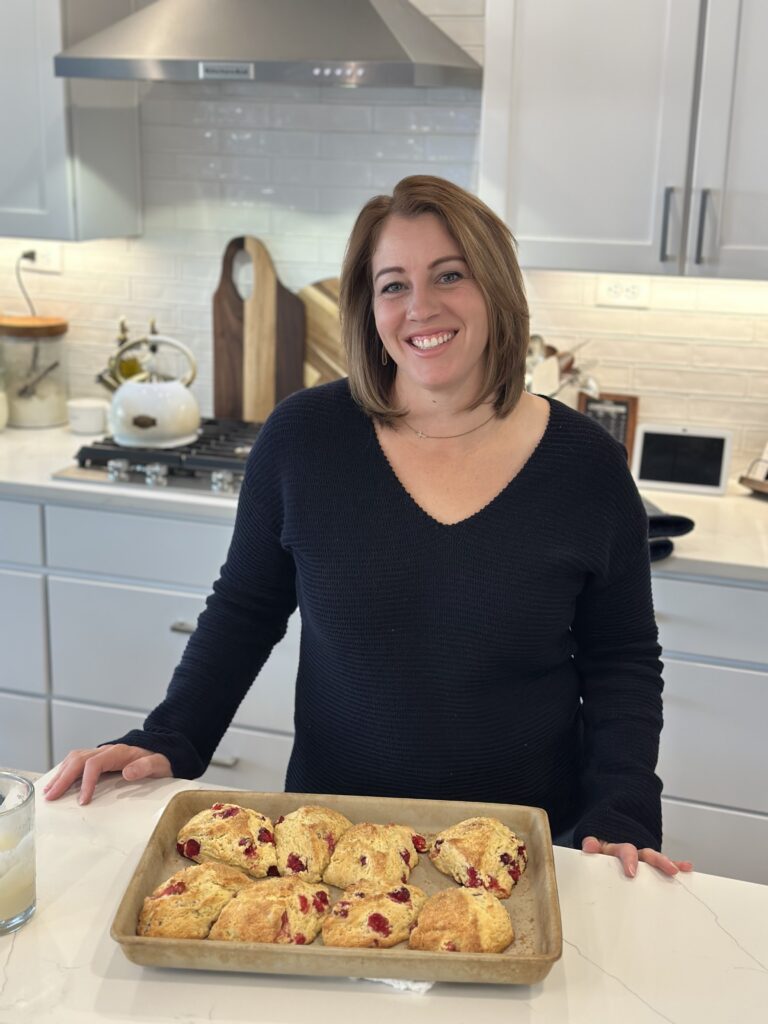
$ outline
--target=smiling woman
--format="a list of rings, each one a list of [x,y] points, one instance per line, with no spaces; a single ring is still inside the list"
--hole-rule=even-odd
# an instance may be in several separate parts
[[[54,799],[82,774],[81,801],[90,801],[100,772],[119,770],[132,779],[167,773],[190,778],[200,775],[298,603],[302,623],[301,656],[296,684],[295,741],[285,783],[290,791],[523,804],[546,808],[555,835],[569,831],[575,846],[619,857],[628,876],[641,858],[669,874],[691,866],[661,854],[661,784],[654,772],[662,719],[660,661],[650,588],[647,519],[621,447],[599,424],[559,403],[522,390],[529,318],[510,231],[476,198],[441,178],[413,177],[366,203],[354,227],[342,271],[340,302],[350,378],[296,393],[279,404],[262,429],[249,458],[228,558],[162,702],[139,729],[103,747],[69,754],[46,793]]]

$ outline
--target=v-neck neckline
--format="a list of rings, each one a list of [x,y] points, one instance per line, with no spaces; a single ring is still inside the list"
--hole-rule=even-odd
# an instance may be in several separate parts
[[[463,518],[454,522],[445,522],[438,519],[421,506],[403,483],[382,446],[373,420],[368,416],[368,427],[372,434],[375,447],[390,478],[406,501],[419,515],[427,520],[434,526],[447,530],[456,529],[463,526],[472,525],[486,512],[501,501],[517,484],[521,478],[529,474],[531,464],[535,462],[540,455],[541,450],[553,428],[553,422],[555,415],[555,404],[548,396],[541,396],[549,403],[549,413],[545,427],[540,438],[525,461],[514,475],[482,506]]]

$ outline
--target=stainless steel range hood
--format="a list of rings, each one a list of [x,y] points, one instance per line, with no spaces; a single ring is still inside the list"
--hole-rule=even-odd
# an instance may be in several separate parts
[[[55,56],[55,73],[62,77],[173,81],[223,80],[280,82],[307,85],[348,86],[454,86],[474,88],[481,86],[482,68],[407,0],[159,0]]]

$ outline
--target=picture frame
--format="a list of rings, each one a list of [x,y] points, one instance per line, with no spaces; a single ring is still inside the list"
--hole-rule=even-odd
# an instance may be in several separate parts
[[[578,403],[578,410],[601,424],[626,449],[627,461],[631,461],[634,445],[638,414],[638,396],[601,392],[597,398],[580,392]]]

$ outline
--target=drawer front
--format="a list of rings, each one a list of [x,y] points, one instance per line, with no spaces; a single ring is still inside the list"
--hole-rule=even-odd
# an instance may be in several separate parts
[[[48,733],[47,700],[40,698],[21,696],[0,693],[0,760],[3,766],[13,768],[45,773],[50,767]]]
[[[42,527],[42,513],[41,506],[35,503],[0,500],[0,561],[16,563],[24,565],[42,565],[43,560]]]
[[[663,847],[665,853],[673,859],[679,860],[690,859],[697,871],[768,885],[768,816],[753,814],[683,802],[662,800],[664,836]]]
[[[163,699],[173,671],[183,652],[188,636],[172,629],[175,623],[194,624],[204,605],[204,597],[163,590],[53,577],[49,578],[49,604],[52,686],[53,695],[144,710],[152,708]]]
[[[49,604],[53,693],[57,696],[148,711],[163,699],[170,679],[187,643],[188,633],[174,629],[192,630],[204,605],[205,597],[164,590],[53,577],[49,577]],[[293,616],[286,636],[274,650],[237,712],[235,724],[293,733],[293,703],[298,655],[300,625],[298,615]]]
[[[218,575],[227,553],[232,531],[231,526],[60,506],[49,506],[46,511],[46,536],[48,565],[56,569],[70,569],[107,575],[209,588]]]
[[[768,591],[704,583],[693,583],[654,577],[653,592],[661,643],[665,651],[673,651],[708,658],[751,662],[768,665],[768,635],[765,630],[768,619]]]
[[[43,695],[47,692],[47,653],[48,649],[45,607],[45,586],[42,575],[0,570],[0,676],[4,688]]]
[[[225,788],[241,788],[266,791],[283,791],[286,770],[292,746],[292,738],[230,727],[214,756],[214,761],[201,780]],[[53,700],[52,705],[53,743],[54,762],[58,764],[71,749],[95,746],[123,735],[133,728],[141,728],[144,716],[133,713]]]
[[[739,668],[669,660],[665,662],[664,716],[658,772],[663,781],[665,794],[678,798],[768,813],[768,746],[765,742],[765,732],[768,725],[768,674]]]

